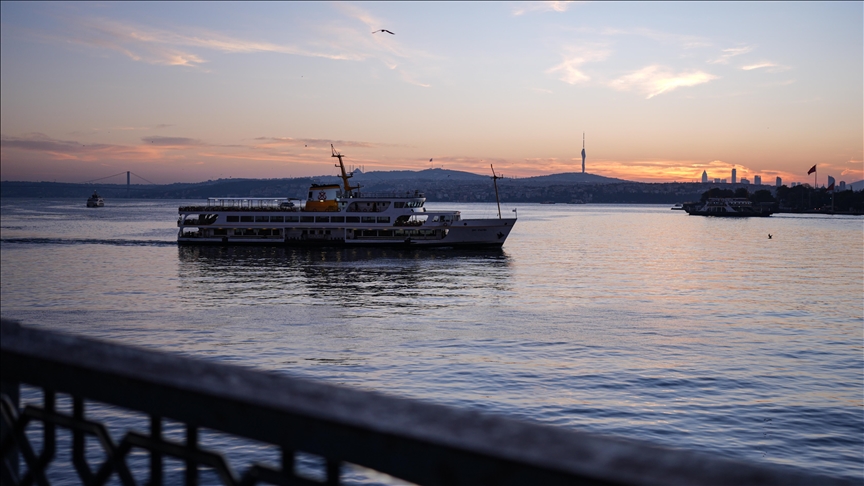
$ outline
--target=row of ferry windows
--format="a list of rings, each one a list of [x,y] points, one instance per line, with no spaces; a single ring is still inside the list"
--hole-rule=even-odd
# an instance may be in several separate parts
[[[236,222],[275,223],[292,222],[309,223],[313,222],[318,223],[390,223],[391,219],[389,216],[347,216],[283,216],[229,216],[226,217],[229,223]]]
[[[429,237],[435,235],[435,230],[405,230],[401,229],[393,230],[365,230],[355,229],[353,235],[366,237],[375,236],[394,236],[398,237],[413,236]],[[280,229],[230,229],[218,228],[213,231],[214,236],[279,236],[282,234]],[[310,229],[308,230],[303,230],[301,234],[323,234],[330,235],[332,230],[318,230]]]

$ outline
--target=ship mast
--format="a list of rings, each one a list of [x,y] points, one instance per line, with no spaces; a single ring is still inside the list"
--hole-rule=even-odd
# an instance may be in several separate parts
[[[342,160],[343,155],[335,150],[333,144],[331,144],[331,157],[335,157],[339,159],[339,164],[334,166],[340,168],[341,172],[341,176],[343,183],[346,198],[348,197],[353,189],[358,189],[361,187],[359,185],[351,187],[347,179],[353,177],[353,172],[347,173]]]
[[[495,174],[494,167],[490,163],[490,168],[492,169],[493,175],[492,177],[495,190],[497,206],[498,208],[498,213],[499,219],[502,219],[501,216],[500,202],[497,185],[497,180],[503,178],[503,176],[499,176]]]

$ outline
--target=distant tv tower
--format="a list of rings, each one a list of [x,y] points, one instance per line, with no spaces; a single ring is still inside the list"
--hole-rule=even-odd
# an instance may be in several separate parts
[[[585,134],[583,131],[583,147],[581,152],[582,160],[582,172],[584,175],[585,171],[585,161],[586,157],[585,146]]]

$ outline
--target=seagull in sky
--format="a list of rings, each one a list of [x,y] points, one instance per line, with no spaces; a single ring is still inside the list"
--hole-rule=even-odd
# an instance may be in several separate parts
[[[382,29],[372,32],[373,34],[377,33],[382,32],[388,33],[392,35],[396,35],[394,33],[388,30],[384,29]]]

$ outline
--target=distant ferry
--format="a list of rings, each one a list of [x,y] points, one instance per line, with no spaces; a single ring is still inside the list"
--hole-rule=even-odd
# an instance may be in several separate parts
[[[85,205],[89,208],[104,207],[104,201],[102,197],[98,195],[96,191],[89,197]]]
[[[705,203],[687,204],[683,206],[684,210],[690,215],[695,215],[725,217],[766,217],[773,214],[773,210],[759,206],[754,206],[752,202],[745,198],[709,198]]]
[[[421,247],[502,247],[517,218],[502,218],[499,210],[497,219],[462,219],[460,211],[427,211],[424,206],[426,199],[423,193],[379,194],[361,193],[358,186],[350,186],[349,180],[354,174],[346,172],[341,155],[333,149],[332,156],[338,158],[342,184],[312,184],[306,200],[283,198],[209,198],[205,204],[179,207],[178,243],[185,245],[218,244],[245,245],[330,246],[394,246]],[[497,197],[497,177],[492,171]]]

